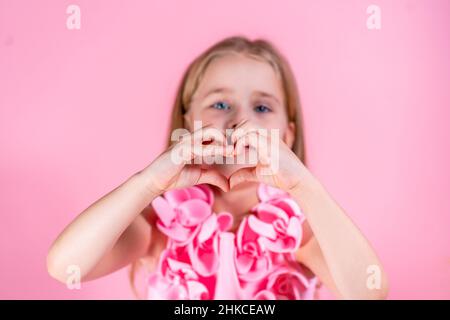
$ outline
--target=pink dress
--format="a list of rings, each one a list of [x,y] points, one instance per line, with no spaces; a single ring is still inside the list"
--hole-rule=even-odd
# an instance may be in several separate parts
[[[170,190],[153,200],[152,205],[157,216],[156,225],[161,232],[168,236],[167,247],[162,251],[156,269],[148,276],[147,299],[195,300],[204,299],[270,300],[285,299],[293,300],[313,299],[318,277],[307,278],[300,264],[295,260],[294,253],[299,247],[302,237],[302,224],[305,218],[298,205],[286,192],[261,183],[258,188],[259,203],[242,219],[236,234],[228,231],[233,224],[233,216],[227,212],[216,213],[212,211],[214,196],[210,187],[206,184],[180,189]]]

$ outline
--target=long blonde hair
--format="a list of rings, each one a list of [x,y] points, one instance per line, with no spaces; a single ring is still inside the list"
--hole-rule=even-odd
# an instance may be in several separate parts
[[[191,100],[208,66],[212,60],[223,55],[233,53],[237,53],[263,60],[270,64],[278,74],[282,82],[282,86],[285,99],[288,121],[294,122],[295,126],[295,139],[292,149],[302,162],[306,165],[306,158],[304,144],[303,123],[299,95],[295,78],[290,66],[286,59],[275,47],[269,40],[257,39],[252,41],[243,36],[233,36],[224,39],[211,46],[194,60],[191,63],[186,70],[179,84],[173,106],[167,142],[167,148],[172,144],[170,136],[174,129],[185,128],[184,115],[190,106]],[[139,266],[139,260],[132,263],[129,274],[131,285],[136,297],[139,297],[135,285],[135,274]],[[154,264],[156,259],[152,259]]]

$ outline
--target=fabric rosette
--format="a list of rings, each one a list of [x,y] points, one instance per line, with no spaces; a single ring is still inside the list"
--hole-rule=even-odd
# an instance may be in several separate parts
[[[235,265],[239,278],[244,281],[251,282],[260,280],[266,276],[272,266],[272,262],[270,254],[261,243],[261,235],[250,227],[249,221],[252,216],[248,216],[243,218],[238,229],[236,239]]]
[[[211,299],[211,295],[206,286],[201,281],[198,275],[189,263],[185,247],[173,247],[164,250],[161,255],[157,270],[151,274],[148,279],[148,291],[147,293],[148,299],[155,300],[206,300]]]
[[[309,280],[298,270],[287,265],[276,268],[267,276],[267,280],[265,286],[254,295],[253,299],[258,300],[309,300],[313,299],[314,291],[317,278],[313,278]]]
[[[223,212],[218,214],[213,213],[203,222],[198,233],[194,237],[192,241],[188,243],[187,250],[190,260],[194,269],[202,276],[207,277],[216,273],[219,265],[220,256],[219,249],[219,234],[227,230],[231,227],[233,220],[233,216],[227,212]]]
[[[266,248],[271,251],[279,253],[284,253],[293,252],[299,248],[302,237],[302,224],[305,218],[298,204],[284,191],[268,186],[264,184],[260,184],[258,191],[258,195],[261,201],[251,210],[256,214],[248,216],[248,224],[250,228],[260,236],[260,243]]]
[[[213,213],[211,207],[214,200],[212,191],[205,185],[198,185],[192,187],[170,190],[164,193],[165,194],[154,199],[151,204],[158,218],[156,224],[159,230],[179,245],[186,245],[194,238],[199,231],[202,223]]]

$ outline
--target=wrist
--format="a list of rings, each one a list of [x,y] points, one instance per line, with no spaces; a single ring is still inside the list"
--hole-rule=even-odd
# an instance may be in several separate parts
[[[137,180],[141,187],[141,190],[143,190],[145,197],[151,201],[155,198],[161,195],[164,191],[159,188],[158,188],[156,184],[155,185],[154,175],[152,171],[151,166],[148,166],[143,169],[139,171],[133,175],[133,179]]]
[[[318,180],[311,174],[309,174],[300,178],[299,182],[293,187],[287,191],[290,195],[296,198],[302,198],[308,195],[315,194],[321,191],[322,186]]]

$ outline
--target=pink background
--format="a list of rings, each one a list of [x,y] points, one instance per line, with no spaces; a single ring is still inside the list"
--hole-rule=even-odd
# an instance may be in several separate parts
[[[177,84],[186,65],[206,47],[225,36],[240,34],[271,39],[288,57],[297,76],[304,110],[306,139],[311,171],[317,176],[370,240],[384,263],[390,279],[390,299],[450,298],[450,196],[449,142],[450,96],[450,1],[363,0],[341,1],[145,1],[0,1],[0,275],[0,298],[123,299],[133,298],[125,269],[96,281],[82,284],[82,290],[70,290],[47,275],[45,259],[49,245],[66,224],[90,204],[152,161],[164,145],[170,109]],[[81,7],[81,30],[66,29],[66,8],[71,2]],[[366,8],[373,3],[381,7],[382,30],[368,30]]]

